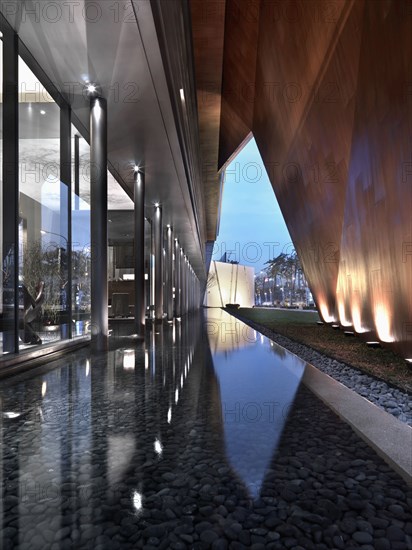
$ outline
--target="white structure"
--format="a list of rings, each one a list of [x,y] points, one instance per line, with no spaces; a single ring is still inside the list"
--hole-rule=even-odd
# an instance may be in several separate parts
[[[254,268],[243,265],[212,261],[210,267],[205,296],[204,305],[208,307],[224,307],[228,304],[238,304],[242,307],[253,307],[254,303]]]

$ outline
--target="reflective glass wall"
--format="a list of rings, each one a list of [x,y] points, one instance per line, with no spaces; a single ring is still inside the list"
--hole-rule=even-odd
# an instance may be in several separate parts
[[[85,138],[71,122],[71,110],[57,90],[47,79],[4,18],[0,15],[0,261],[0,358],[89,334],[91,310],[90,241],[90,148]]]
[[[53,342],[68,337],[68,251],[68,189],[66,184],[60,181],[60,109],[49,94],[23,60],[19,57],[19,226],[18,231],[19,245],[18,249],[19,265],[19,327],[20,349],[30,346]]]
[[[0,216],[3,217],[3,77],[2,79],[3,71],[3,36],[0,31]],[[0,358],[4,352],[3,345],[3,333],[4,327],[3,323],[4,319],[3,317],[4,307],[4,272],[3,265],[1,265],[0,274]],[[2,262],[3,254],[3,224],[1,221],[0,226],[0,262]]]

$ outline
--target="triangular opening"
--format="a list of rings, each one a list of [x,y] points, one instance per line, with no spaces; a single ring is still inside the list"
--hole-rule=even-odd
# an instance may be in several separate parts
[[[228,304],[238,304],[242,307],[262,306],[267,307],[309,307],[313,305],[313,299],[308,288],[288,230],[256,143],[252,137],[226,167],[224,178],[219,234],[214,246],[204,304],[209,307],[224,307]]]

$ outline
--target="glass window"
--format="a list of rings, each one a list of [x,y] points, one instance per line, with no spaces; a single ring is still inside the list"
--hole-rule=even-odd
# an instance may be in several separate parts
[[[73,337],[86,335],[90,333],[91,306],[91,289],[90,218],[90,146],[72,125],[72,150],[73,160],[72,187],[73,191],[72,196],[72,285]]]
[[[68,186],[60,181],[60,109],[23,60],[19,57],[19,320],[20,350],[37,345],[48,344],[68,337],[68,302],[67,298],[68,280],[67,258],[68,250]]]
[[[0,33],[0,207],[1,219],[3,219],[3,48],[2,33]],[[4,266],[2,264],[0,271],[0,357],[3,353],[3,321],[4,299],[4,293],[3,288],[5,276]],[[0,224],[0,261],[3,261],[3,221]]]

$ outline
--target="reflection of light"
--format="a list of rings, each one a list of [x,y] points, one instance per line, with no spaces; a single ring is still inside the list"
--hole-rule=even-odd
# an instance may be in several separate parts
[[[47,390],[47,383],[45,380],[42,384],[41,393],[41,394],[43,398],[46,394]]]
[[[123,362],[123,369],[126,370],[131,370],[135,368],[135,354],[134,350],[126,350],[124,351]]]
[[[7,418],[12,419],[19,417],[21,414],[22,413],[10,412],[4,412],[3,415],[3,417]]]
[[[155,452],[159,455],[161,455],[163,451],[163,447],[160,441],[161,440],[156,439],[154,443],[154,448]]]
[[[264,337],[261,333],[260,338],[262,345],[264,342]]]
[[[176,335],[175,324],[173,324],[172,335],[173,343],[175,343],[176,339]]]
[[[324,302],[320,302],[319,304],[319,308],[322,316],[326,323],[327,322],[333,322],[335,321],[335,317],[329,314],[328,308]]]
[[[171,423],[172,415],[172,409],[173,408],[169,407],[167,415],[167,420],[169,424]]]
[[[375,324],[378,335],[380,340],[386,342],[393,342],[395,337],[391,334],[390,325],[390,318],[389,313],[386,307],[382,304],[378,304],[375,308]]]
[[[90,93],[95,93],[96,91],[96,86],[92,84],[89,84],[87,87],[87,91]]]
[[[185,100],[185,97],[184,90],[182,87],[180,90],[180,97],[182,102],[186,101]]]
[[[175,402],[177,405],[179,398],[179,391],[177,388],[175,391]]]
[[[145,350],[145,369],[147,370],[149,367],[149,355],[148,350]]]
[[[142,507],[142,496],[139,492],[135,491],[134,490],[133,497],[133,504],[135,508],[137,511],[141,511]]]
[[[183,377],[183,373],[181,376],[181,388],[183,388],[184,378]]]
[[[90,364],[89,360],[86,360],[86,377],[89,376],[90,370]]]

